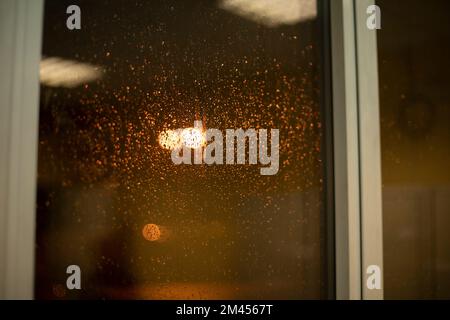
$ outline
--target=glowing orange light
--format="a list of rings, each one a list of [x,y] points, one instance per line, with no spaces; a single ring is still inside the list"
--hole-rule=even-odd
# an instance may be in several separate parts
[[[173,130],[165,130],[160,133],[158,138],[160,146],[166,149],[172,150],[177,148],[181,146],[181,138],[178,132]]]
[[[205,145],[206,144],[206,140],[204,132],[201,129],[197,128],[187,128],[182,130],[181,135],[181,139],[184,145],[189,148],[196,149],[201,147]]]
[[[156,241],[160,239],[161,237],[161,231],[158,225],[154,224],[146,224],[143,228],[142,233],[144,238],[149,241]]]

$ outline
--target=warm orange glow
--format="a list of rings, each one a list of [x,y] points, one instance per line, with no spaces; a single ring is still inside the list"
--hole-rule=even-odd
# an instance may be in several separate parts
[[[171,150],[181,147],[182,143],[186,148],[196,149],[202,147],[206,145],[206,140],[205,133],[202,129],[198,128],[194,128],[186,128],[182,130],[177,131],[173,130],[168,130],[162,131],[159,135],[158,139],[160,146],[166,149]]]
[[[181,133],[181,139],[184,145],[189,148],[196,149],[201,147],[205,145],[206,141],[204,132],[201,129],[197,128],[185,128]]]
[[[173,130],[165,130],[160,133],[158,138],[160,146],[166,149],[172,150],[177,148],[181,146],[181,138],[177,131]]]
[[[143,229],[142,232],[144,238],[149,241],[156,241],[160,239],[161,237],[161,231],[159,226],[155,224],[146,224]]]

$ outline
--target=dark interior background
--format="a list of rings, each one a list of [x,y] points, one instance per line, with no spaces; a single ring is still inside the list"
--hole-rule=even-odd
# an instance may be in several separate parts
[[[385,299],[450,299],[450,124],[450,20],[448,16],[450,9],[450,2],[443,0],[422,1],[418,0],[378,0],[382,15],[382,29],[378,31],[382,164],[383,194]]]

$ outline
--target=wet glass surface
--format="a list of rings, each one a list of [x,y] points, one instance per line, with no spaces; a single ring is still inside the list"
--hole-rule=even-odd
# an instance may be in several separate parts
[[[327,280],[327,262],[324,177],[324,128],[320,103],[322,94],[318,20],[315,1],[288,1],[293,7],[252,8],[251,1],[78,1],[81,11],[81,30],[68,30],[66,9],[72,2],[47,0],[46,4],[41,78],[35,294],[37,298],[132,298],[155,299],[325,298],[331,285]],[[161,133],[180,128],[192,127],[195,120],[201,120],[206,128],[229,129],[280,129],[279,170],[276,175],[264,176],[260,174],[260,165],[173,165],[170,152],[161,141]],[[82,273],[82,290],[66,289],[66,267],[73,264],[80,266]]]

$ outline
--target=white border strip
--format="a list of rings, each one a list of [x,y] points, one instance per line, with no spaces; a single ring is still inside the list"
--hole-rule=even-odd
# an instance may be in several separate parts
[[[359,131],[360,147],[360,181],[361,205],[362,264],[364,276],[363,285],[363,299],[383,299],[383,241],[381,163],[380,138],[379,95],[378,78],[377,43],[376,30],[368,30],[366,23],[368,15],[366,11],[368,6],[374,4],[374,0],[355,0],[357,63]],[[377,265],[381,271],[381,289],[368,289],[366,282],[367,276],[366,271],[369,265]]]
[[[2,66],[0,77],[0,204],[0,299],[33,299],[34,277],[35,217],[36,176],[39,104],[39,64],[41,53],[41,43],[43,12],[43,0],[2,0],[0,4],[0,59]]]
[[[331,8],[332,67],[333,105],[334,157],[335,189],[335,221],[336,249],[335,253],[336,261],[336,299],[361,299],[361,274],[360,217],[358,126],[356,60],[354,10],[353,0],[331,0]]]

